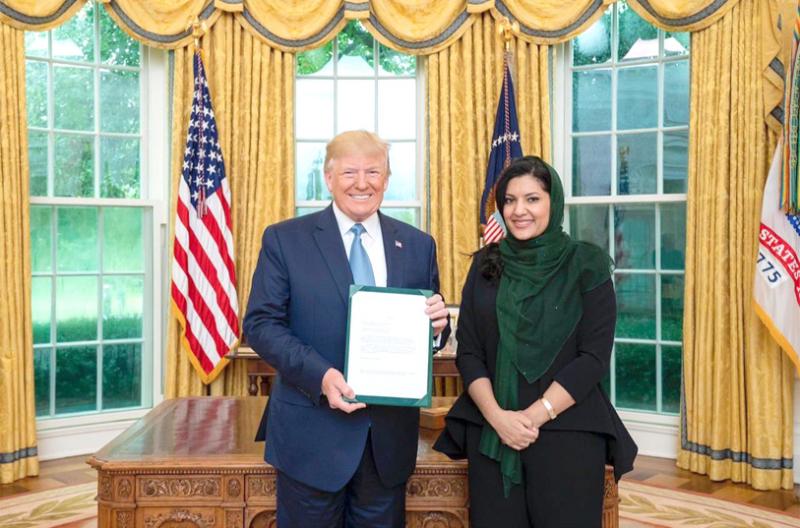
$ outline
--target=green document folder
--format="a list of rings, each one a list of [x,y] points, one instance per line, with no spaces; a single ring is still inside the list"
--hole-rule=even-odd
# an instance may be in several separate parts
[[[367,336],[368,344],[360,343],[363,358],[351,358],[351,336],[357,334],[363,338],[362,329],[354,327],[360,323],[354,321],[354,303],[366,302],[367,297],[357,298],[359,295],[373,293],[407,296],[419,296],[426,299],[434,294],[431,290],[350,285],[350,291],[344,376],[350,385],[352,379],[358,385],[353,387],[356,393],[355,401],[369,404],[420,407],[427,407],[431,405],[432,389],[432,359],[433,331],[431,322],[426,314],[427,330],[420,328],[420,334],[411,334],[416,345],[411,350],[409,360],[414,362],[413,375],[407,384],[399,378],[408,375],[390,368],[396,350],[408,344],[401,341],[409,336],[397,336],[400,341],[392,341],[390,336],[385,340],[379,339],[379,335]],[[355,364],[376,369],[385,368],[373,377],[362,369],[353,368]],[[417,300],[405,297],[389,301],[415,304]],[[394,314],[390,313],[383,313],[377,315],[386,319],[384,324],[389,325]],[[394,381],[380,388],[376,388],[377,380],[385,379]],[[359,379],[376,390],[361,391],[356,387],[363,385]],[[423,348],[422,343],[423,336],[427,345]],[[369,296],[369,300],[375,300],[377,296]],[[413,392],[413,397],[402,393]],[[421,379],[424,371],[425,380]],[[392,331],[398,330],[394,326]]]

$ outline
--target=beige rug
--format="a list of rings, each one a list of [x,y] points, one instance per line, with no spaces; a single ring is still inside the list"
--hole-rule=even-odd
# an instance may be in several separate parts
[[[38,492],[33,492],[16,495],[0,500],[0,528],[51,528],[97,517],[97,505],[95,498],[97,491],[97,485],[92,483],[78,485]]]
[[[687,527],[698,528],[777,528],[800,527],[800,519],[775,511],[714,498],[708,495],[651,486],[623,480],[620,484],[620,528]],[[97,508],[95,500],[96,484],[90,483],[51,490],[22,494],[0,500],[0,528],[53,528],[66,525],[79,526],[96,523]]]
[[[800,519],[776,511],[714,498],[705,494],[681,491],[636,483],[623,480],[620,484],[620,528],[654,527],[733,528],[777,528],[800,527]]]

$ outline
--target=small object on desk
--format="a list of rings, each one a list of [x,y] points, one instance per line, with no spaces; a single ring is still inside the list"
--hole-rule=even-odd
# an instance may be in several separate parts
[[[420,427],[427,429],[438,430],[443,429],[445,424],[444,420],[451,407],[455,401],[457,397],[433,397],[431,407],[420,409]]]

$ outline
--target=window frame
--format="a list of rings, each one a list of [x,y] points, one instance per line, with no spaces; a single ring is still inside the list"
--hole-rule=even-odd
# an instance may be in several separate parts
[[[373,51],[375,59],[375,65],[372,76],[363,76],[349,75],[341,77],[338,74],[338,36],[331,41],[333,48],[331,61],[333,73],[329,75],[298,75],[295,70],[293,99],[297,104],[296,81],[300,79],[328,80],[334,82],[333,105],[333,130],[338,133],[337,97],[339,90],[338,80],[367,80],[374,81],[374,126],[371,130],[378,130],[379,108],[378,86],[380,80],[406,79],[414,79],[416,103],[415,114],[415,139],[398,140],[383,138],[390,143],[416,143],[415,184],[416,198],[412,200],[394,200],[384,199],[380,209],[384,214],[386,209],[415,209],[419,229],[429,231],[430,226],[427,157],[427,116],[425,111],[426,83],[425,61],[421,60],[419,56],[414,56],[416,64],[414,75],[381,76],[378,71],[381,42],[373,36]],[[295,168],[293,192],[295,199],[295,217],[299,208],[316,208],[321,209],[328,206],[332,200],[297,200],[297,173]],[[304,143],[320,143],[325,144],[333,138],[297,138],[297,125],[298,113],[295,112],[294,133],[293,144],[295,148],[295,167],[297,163],[297,145]],[[391,175],[388,186],[392,185]],[[390,149],[389,156],[391,161],[392,154]]]
[[[691,61],[691,55],[663,56],[665,31],[659,30],[659,57],[621,61],[615,58],[619,37],[618,16],[612,16],[611,44],[612,55],[608,62],[601,65],[572,66],[572,45],[569,41],[554,47],[551,74],[551,86],[553,145],[553,161],[563,178],[565,190],[565,227],[569,228],[571,205],[604,205],[608,207],[608,214],[613,215],[613,205],[644,204],[654,206],[654,229],[657,242],[655,246],[656,255],[653,269],[616,269],[615,274],[632,273],[649,276],[685,276],[685,270],[664,270],[661,263],[661,209],[663,205],[686,203],[687,193],[663,194],[663,132],[688,130],[690,126],[664,127],[663,122],[664,84],[664,68],[666,64],[686,60]],[[643,65],[657,66],[658,98],[659,117],[656,127],[620,131],[617,127],[617,80],[619,70]],[[657,133],[657,182],[656,193],[618,195],[617,166],[617,135],[643,132]],[[599,68],[611,70],[611,126],[610,130],[572,133],[572,72],[592,70]],[[584,137],[594,135],[611,135],[611,190],[608,196],[573,196],[572,181],[573,137]],[[677,442],[679,415],[669,412],[623,408],[618,412],[639,442],[642,454],[673,457],[677,455]],[[662,346],[683,346],[683,342],[662,339],[662,298],[659,278],[655,288],[655,305],[656,333],[654,339],[616,338],[610,365],[610,400],[616,402],[616,343],[643,344],[656,347],[656,409],[662,409]],[[613,256],[615,250],[613,217],[609,216],[609,250]]]
[[[141,377],[142,405],[138,407],[47,415],[36,418],[40,460],[44,460],[94,451],[145,414],[163,400],[163,345],[165,338],[165,297],[162,293],[169,281],[167,258],[170,138],[169,63],[167,52],[141,45],[141,61],[138,67],[109,65],[111,70],[139,71],[140,109],[140,125],[138,134],[101,132],[97,114],[100,104],[99,77],[107,65],[98,60],[99,49],[95,49],[95,59],[90,63],[52,58],[52,33],[48,31],[48,56],[25,56],[29,59],[48,65],[47,88],[48,121],[46,127],[25,127],[29,130],[48,133],[47,188],[48,196],[28,196],[29,205],[50,207],[54,211],[59,207],[88,207],[100,210],[106,207],[133,207],[143,211],[143,247],[144,269],[139,275],[144,281],[141,351],[142,358]],[[79,66],[93,70],[95,121],[92,131],[77,133],[94,137],[93,187],[95,196],[99,196],[102,179],[100,168],[100,138],[105,137],[135,137],[139,138],[140,166],[140,198],[54,197],[54,137],[59,131],[54,122],[53,65]],[[54,413],[55,371],[52,366],[58,345],[54,340],[55,324],[55,288],[51,288],[51,336],[48,343],[35,345],[33,349],[49,349],[51,353],[50,392],[50,411]],[[102,277],[115,275],[98,270],[75,275],[98,276],[98,318],[102,316]],[[74,274],[59,272],[54,261],[52,270],[31,275],[55,278]],[[51,221],[51,251],[55,251],[57,240],[55,230],[56,220],[55,213]],[[106,341],[112,345],[117,340],[104,340],[101,334],[89,342],[100,348]],[[95,47],[99,41],[99,13],[95,18]],[[102,230],[98,234],[99,253],[102,258]],[[98,376],[98,387],[102,387],[102,376]],[[98,361],[99,373],[103,363]],[[103,9],[98,3],[94,9]]]

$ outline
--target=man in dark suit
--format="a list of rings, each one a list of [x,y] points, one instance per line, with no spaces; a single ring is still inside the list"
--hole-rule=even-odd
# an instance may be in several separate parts
[[[355,284],[439,290],[435,243],[429,235],[378,212],[389,178],[388,145],[376,135],[365,131],[350,131],[340,134],[328,144],[324,166],[326,183],[334,200],[324,211],[272,225],[265,230],[244,324],[247,343],[278,372],[259,434],[266,435],[265,459],[277,469],[278,528],[353,527],[400,527],[404,525],[405,484],[416,462],[419,410],[348,402],[355,394],[343,378],[349,284]],[[432,321],[435,336],[447,327],[447,312],[440,294],[429,297],[426,312]]]

